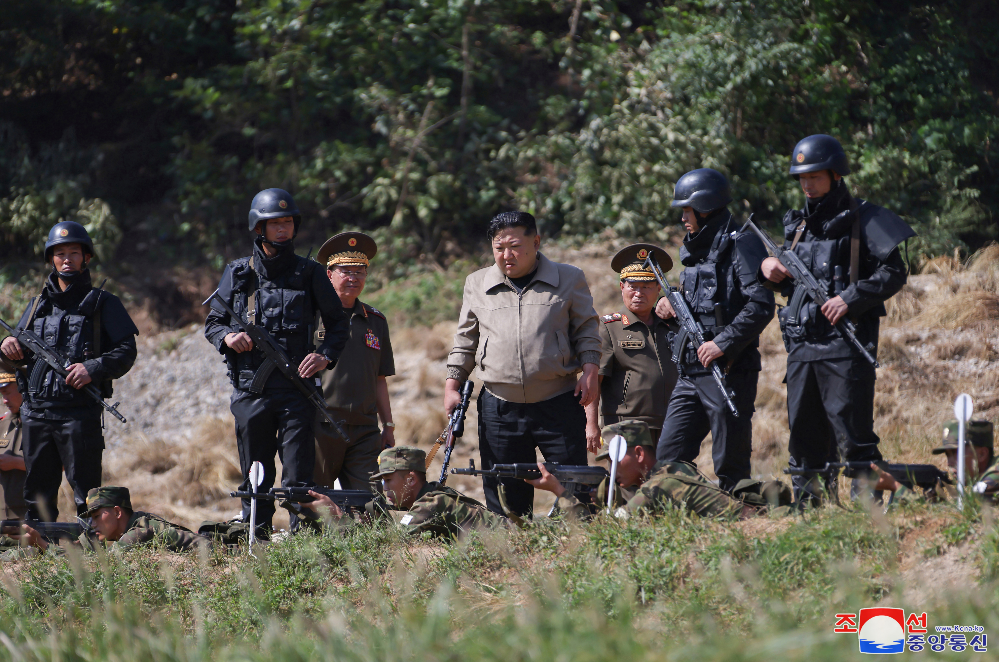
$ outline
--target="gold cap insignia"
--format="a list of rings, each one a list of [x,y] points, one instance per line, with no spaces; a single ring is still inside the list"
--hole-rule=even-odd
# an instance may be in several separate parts
[[[348,245],[352,247],[356,246],[357,244],[357,239],[352,237],[348,241]]]
[[[68,230],[65,228],[63,228],[59,230],[59,235],[63,237],[64,237],[68,235]]]
[[[637,257],[644,260],[648,257],[649,253],[647,249],[640,249],[637,254]]]
[[[284,200],[280,200],[278,203],[279,207],[283,209],[285,209],[287,206],[287,202]]]
[[[796,159],[798,163],[802,163],[805,159],[804,153],[800,152],[797,156]]]

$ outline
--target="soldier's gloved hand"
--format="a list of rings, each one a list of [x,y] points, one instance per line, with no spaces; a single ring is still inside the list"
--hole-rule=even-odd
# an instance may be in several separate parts
[[[768,280],[775,283],[780,283],[791,275],[789,271],[785,268],[777,258],[773,257],[769,257],[762,261],[760,269],[763,276]]]
[[[655,313],[660,319],[668,320],[675,317],[675,313],[668,299],[664,296],[658,300],[655,309]]]
[[[23,351],[20,344],[16,338],[12,337],[6,337],[0,345],[0,350],[9,360],[19,361],[24,358]]]
[[[541,477],[537,479],[525,479],[525,482],[539,489],[550,492],[559,497],[563,495],[565,489],[555,476],[548,472],[542,462],[537,462]]]
[[[224,341],[229,348],[238,353],[249,351],[253,348],[253,342],[249,336],[249,335],[244,332],[240,332],[236,333],[231,333],[225,336]]]
[[[80,389],[92,381],[88,371],[82,363],[77,363],[70,366],[66,379],[67,384],[76,389]]]

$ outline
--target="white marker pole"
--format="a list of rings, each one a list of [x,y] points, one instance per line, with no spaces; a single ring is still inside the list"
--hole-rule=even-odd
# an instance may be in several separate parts
[[[964,490],[966,478],[965,465],[966,425],[973,413],[973,404],[971,396],[963,393],[956,399],[954,407],[954,413],[958,423],[958,443],[957,462],[958,466],[957,470],[958,490],[959,493],[958,502],[959,509],[963,504]]]
[[[611,461],[611,469],[607,500],[607,507],[610,512],[613,504],[616,484],[616,477],[619,462],[623,459],[627,451],[627,441],[620,435],[615,435],[609,442],[609,457]]]
[[[263,479],[263,465],[259,462],[253,462],[248,476],[251,484],[251,491],[256,494]],[[249,535],[249,546],[252,547],[256,541],[256,520],[257,498],[251,499],[250,516],[251,529]]]

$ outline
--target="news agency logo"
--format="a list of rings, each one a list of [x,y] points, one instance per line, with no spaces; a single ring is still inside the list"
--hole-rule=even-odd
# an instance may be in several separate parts
[[[935,652],[962,652],[968,649],[977,652],[987,652],[987,636],[982,626],[940,625],[932,628],[936,634],[929,635],[927,613],[911,613],[908,618],[902,608],[865,608],[856,613],[837,613],[834,628],[835,633],[856,633],[859,638],[859,652],[867,654],[897,654],[905,651],[916,652],[927,650]]]

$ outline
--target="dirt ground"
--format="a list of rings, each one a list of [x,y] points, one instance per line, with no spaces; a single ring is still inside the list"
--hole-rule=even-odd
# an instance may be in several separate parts
[[[204,520],[226,519],[237,513],[238,503],[227,495],[240,481],[232,418],[228,409],[229,387],[221,357],[205,340],[198,324],[181,330],[140,337],[137,366],[116,384],[116,396],[130,424],[107,420],[104,483],[129,485],[135,506],[191,527]],[[965,264],[941,257],[910,278],[906,288],[889,302],[880,344],[875,429],[881,438],[883,454],[892,461],[943,464],[942,457],[930,455],[957,394],[970,393],[975,404],[975,417],[998,421],[998,344],[997,249],[994,245]],[[454,331],[454,322],[416,328],[395,328],[390,321],[397,375],[388,379],[398,442],[429,449],[446,424],[442,402],[447,357]],[[786,357],[776,319],[763,333],[761,341],[764,368],[760,375],[754,420],[752,465],[755,476],[777,479],[787,460],[787,418],[783,380]],[[612,312],[622,306],[616,278],[609,266],[609,257],[619,247],[593,244],[578,248],[542,247],[551,258],[580,266],[587,273],[599,315]],[[476,402],[472,402],[464,438],[457,443],[451,467],[468,466],[470,458],[479,463]],[[476,498],[482,498],[481,481],[465,476],[449,476],[448,484]],[[707,438],[698,461],[703,472],[713,478]],[[536,497],[536,510],[545,513],[553,500],[547,495]],[[64,481],[60,511],[69,513],[69,489]],[[429,471],[435,479],[440,469],[440,453]],[[288,523],[279,513],[274,524],[284,526]],[[675,283],[678,266],[667,277]],[[474,373],[477,395],[481,384]]]

